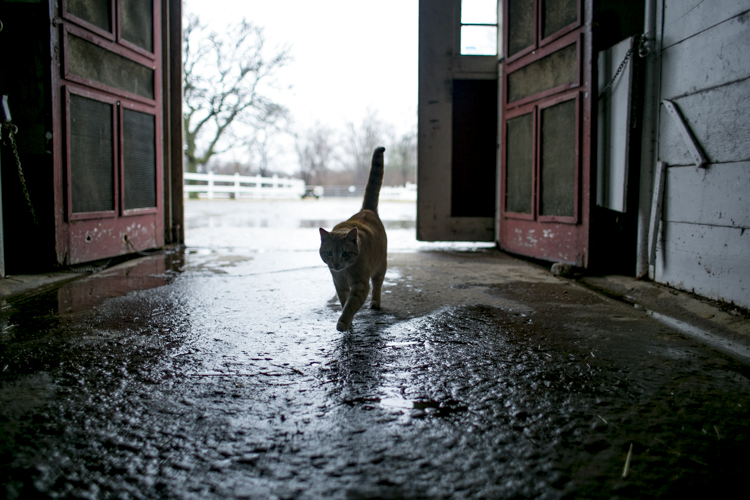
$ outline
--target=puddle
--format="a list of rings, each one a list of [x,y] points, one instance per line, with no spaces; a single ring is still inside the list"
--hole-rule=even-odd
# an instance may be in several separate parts
[[[107,299],[123,296],[133,291],[151,289],[166,285],[178,274],[182,272],[184,264],[183,254],[178,253],[154,256],[130,261],[99,273],[86,279],[73,281],[65,284],[60,288],[57,294],[58,302],[58,310],[59,314],[76,312],[87,309],[100,304]]]
[[[392,408],[410,410],[418,410],[412,417],[427,416],[443,417],[456,413],[464,412],[468,411],[468,407],[460,402],[452,400],[442,401],[420,400],[410,400],[399,398],[384,398],[379,401],[380,405],[387,408]]]
[[[418,342],[415,341],[411,342],[387,342],[385,345],[388,347],[396,347],[414,345],[419,345],[424,343],[422,342]]]

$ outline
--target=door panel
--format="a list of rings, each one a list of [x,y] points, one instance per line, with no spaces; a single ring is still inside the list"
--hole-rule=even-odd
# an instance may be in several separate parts
[[[511,72],[507,76],[507,84],[508,102],[517,105],[579,85],[578,48],[578,43],[572,43],[562,48],[545,55],[549,51],[540,51],[536,60],[520,65],[515,65],[516,70]]]
[[[153,209],[157,208],[156,177],[156,127],[154,115],[130,109],[124,109],[122,114],[123,148],[122,170],[123,174],[123,212],[138,209]]]
[[[578,129],[580,125],[578,118],[578,92],[560,103],[555,100],[540,107],[539,116],[540,123],[539,140],[540,153],[539,158],[539,220],[556,221],[573,223],[577,222],[579,164],[578,159]]]
[[[112,9],[114,3],[110,0],[62,0],[62,13],[63,17],[85,27],[103,37],[110,39],[114,39],[113,26],[114,28],[114,12]]]
[[[527,0],[505,0],[506,14],[504,19],[512,19],[513,23],[506,23],[507,28],[506,33],[507,60],[515,59],[526,53],[536,48],[536,2]]]
[[[548,43],[556,38],[569,31],[576,28],[580,25],[580,0],[545,0],[542,2],[541,17],[541,45]]]
[[[126,46],[130,46],[138,49],[142,49],[146,53],[152,53],[154,42],[152,26],[153,26],[153,9],[152,0],[126,0],[121,2],[120,6],[119,27],[119,38],[121,42],[126,42]]]
[[[88,214],[92,217],[114,215],[116,204],[115,195],[116,191],[114,169],[114,161],[116,156],[115,143],[115,106],[111,103],[103,102],[76,94],[69,94],[69,114],[68,125],[69,131],[69,163],[71,215],[81,219]]]
[[[505,166],[505,211],[509,217],[524,218],[533,218],[533,210],[534,172],[535,114],[533,108],[531,112],[525,112],[517,116],[507,119],[504,144],[506,144]]]
[[[591,72],[591,40],[590,25],[582,22],[583,14],[578,0],[537,0],[532,2],[536,15],[533,21],[535,37],[532,47],[541,47],[527,52],[523,50],[502,62],[505,81],[503,96],[501,175],[501,191],[499,245],[505,250],[540,259],[564,262],[585,267],[588,261],[590,154],[580,154],[590,146]],[[513,40],[514,2],[508,1],[506,39]],[[528,23],[526,12],[521,12],[519,24]]]

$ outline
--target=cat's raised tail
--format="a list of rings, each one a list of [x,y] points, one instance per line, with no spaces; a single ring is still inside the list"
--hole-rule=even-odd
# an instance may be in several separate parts
[[[372,159],[371,169],[365,191],[362,209],[372,210],[377,213],[379,194],[383,179],[384,173],[384,147],[377,147],[374,151]]]

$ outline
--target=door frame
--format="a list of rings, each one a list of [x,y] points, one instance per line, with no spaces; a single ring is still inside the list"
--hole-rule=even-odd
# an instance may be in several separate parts
[[[461,0],[419,0],[419,35],[418,148],[417,239],[421,241],[486,241],[491,242],[496,240],[496,217],[453,217],[451,208],[452,192],[452,164],[453,80],[498,80],[498,56],[460,56]],[[499,31],[503,19],[498,15]],[[498,172],[497,157],[493,168]],[[498,98],[498,117],[500,103]]]

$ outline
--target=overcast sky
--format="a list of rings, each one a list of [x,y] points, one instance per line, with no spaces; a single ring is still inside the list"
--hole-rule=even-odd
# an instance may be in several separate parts
[[[375,109],[381,121],[392,124],[401,133],[416,125],[418,21],[418,0],[197,0],[186,0],[185,11],[196,13],[219,34],[223,27],[244,17],[252,22],[264,26],[269,43],[289,44],[294,60],[284,72],[293,87],[278,99],[290,109],[296,124],[306,126],[319,121],[341,131],[347,121],[359,122],[368,108]],[[289,170],[289,158],[280,160]]]

